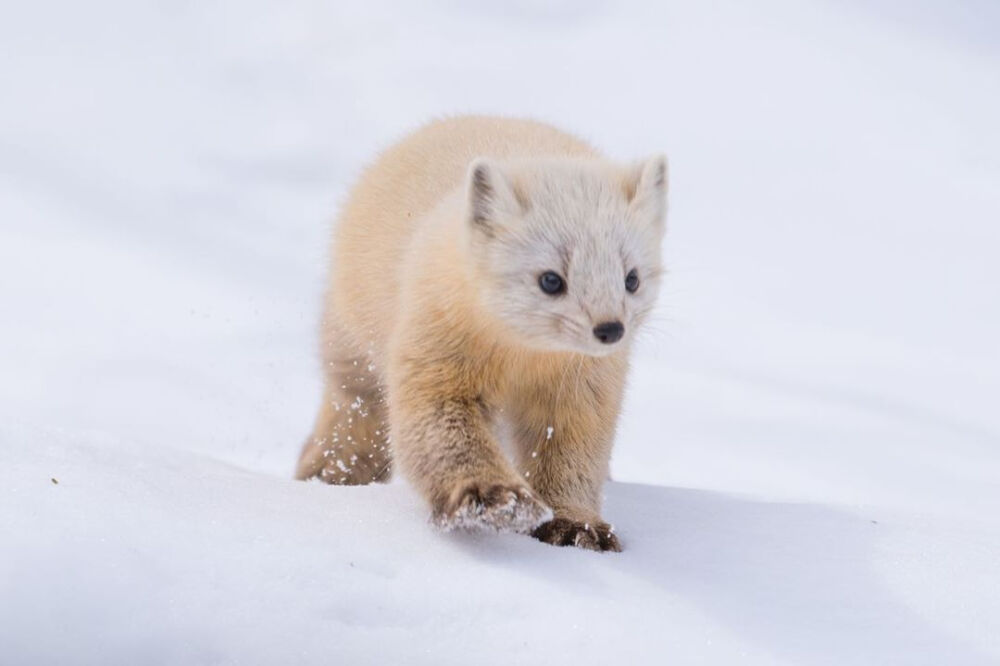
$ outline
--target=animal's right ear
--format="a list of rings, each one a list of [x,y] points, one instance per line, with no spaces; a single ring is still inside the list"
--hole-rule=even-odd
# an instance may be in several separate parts
[[[506,220],[523,215],[526,208],[526,203],[501,168],[489,159],[479,157],[470,164],[468,175],[468,214],[471,225],[492,237],[504,224]]]

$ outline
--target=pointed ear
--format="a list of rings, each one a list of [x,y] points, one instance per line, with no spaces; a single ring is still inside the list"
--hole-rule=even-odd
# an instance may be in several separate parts
[[[656,155],[634,165],[627,174],[625,188],[627,197],[632,207],[643,210],[662,224],[664,220],[666,211],[666,199],[668,187],[668,174],[667,161],[665,155]]]
[[[467,178],[468,184],[468,214],[470,223],[492,237],[503,224],[505,219],[522,215],[526,210],[526,201],[517,192],[514,186],[498,165],[486,158],[477,158],[470,165]]]

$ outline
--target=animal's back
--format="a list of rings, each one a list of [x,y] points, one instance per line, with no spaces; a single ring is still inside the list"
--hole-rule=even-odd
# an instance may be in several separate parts
[[[342,321],[347,326],[324,326],[334,336],[345,329],[363,332],[369,339],[354,342],[375,352],[382,349],[396,312],[404,256],[421,217],[462,184],[470,162],[480,156],[504,159],[523,157],[560,156],[596,157],[597,153],[581,140],[545,124],[527,120],[480,116],[461,116],[436,121],[424,126],[384,152],[364,173],[350,195],[335,228],[331,279],[326,318]]]

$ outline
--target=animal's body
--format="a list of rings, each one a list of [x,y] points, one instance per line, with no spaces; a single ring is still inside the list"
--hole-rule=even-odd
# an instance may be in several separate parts
[[[544,542],[619,551],[619,542],[599,511],[624,386],[631,337],[655,302],[660,273],[660,245],[664,228],[666,167],[662,157],[627,166],[611,164],[585,143],[549,126],[529,121],[483,117],[457,117],[426,125],[381,155],[354,187],[335,227],[321,339],[327,385],[313,433],[303,448],[296,477],[316,477],[333,484],[360,484],[387,479],[392,468],[402,473],[428,501],[434,522],[444,528],[483,527],[532,533]],[[510,436],[511,459],[504,454],[497,439],[501,430]]]

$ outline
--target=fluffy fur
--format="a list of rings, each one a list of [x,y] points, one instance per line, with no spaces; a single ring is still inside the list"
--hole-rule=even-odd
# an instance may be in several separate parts
[[[655,303],[660,275],[667,174],[662,156],[624,167],[608,162],[586,144],[551,127],[530,121],[482,117],[459,117],[430,123],[384,153],[356,185],[335,228],[322,338],[326,372],[325,393],[313,433],[304,446],[296,475],[341,485],[385,480],[394,466],[427,498],[434,523],[445,529],[474,527],[527,532],[546,542],[602,550],[620,550],[619,541],[600,514],[601,497],[622,396],[631,339]],[[613,320],[624,324],[625,336],[615,344],[601,343],[592,330],[597,324]],[[566,292],[552,296],[539,289],[539,276],[550,269],[565,278]],[[502,424],[511,441],[512,458],[504,456],[496,438]],[[626,274],[635,268],[640,285],[633,294],[625,289]]]

